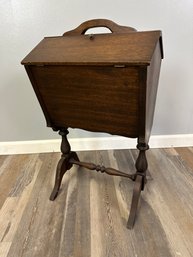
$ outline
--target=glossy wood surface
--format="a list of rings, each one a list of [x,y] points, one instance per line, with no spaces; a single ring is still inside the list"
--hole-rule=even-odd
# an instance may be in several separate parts
[[[38,90],[48,113],[51,124],[57,127],[67,127],[80,128],[92,131],[104,132],[126,136],[136,137],[138,134],[138,127],[139,105],[138,69],[135,67],[121,68],[107,67],[104,69],[103,67],[83,66],[48,66],[44,67],[32,66],[31,71],[33,77],[38,78],[35,86]]]
[[[132,229],[135,221],[140,194],[146,183],[146,171],[148,166],[145,151],[149,149],[148,143],[152,125],[158,83],[161,60],[163,57],[161,31],[155,31],[137,32],[131,27],[126,28],[107,20],[92,20],[84,23],[75,29],[66,33],[61,37],[46,38],[41,41],[22,62],[25,66],[27,72],[43,111],[47,122],[47,126],[52,127],[54,131],[58,131],[62,138],[62,155],[57,167],[55,183],[50,199],[54,200],[58,194],[63,176],[67,170],[71,169],[73,164],[73,160],[80,165],[91,169],[109,172],[111,168],[106,169],[102,166],[91,163],[80,162],[78,155],[74,151],[63,152],[63,148],[69,148],[66,137],[68,132],[67,127],[78,128],[96,132],[102,132],[129,137],[135,137],[139,140],[137,146],[139,153],[135,167],[136,171],[132,177],[135,183],[132,202],[127,227]],[[104,26],[110,29],[112,33],[92,35],[84,35],[88,28]]]
[[[91,131],[104,132],[130,137],[138,137],[140,143],[148,143],[152,125],[161,60],[163,56],[162,40],[160,31],[153,31],[137,32],[134,28],[121,26],[109,20],[100,19],[87,21],[82,24],[75,29],[67,32],[62,37],[53,37],[43,39],[22,62],[25,66],[27,72],[35,91],[47,121],[47,125],[55,129],[65,127],[79,128]],[[112,33],[91,35],[84,35],[88,28],[103,26],[109,28]]]
[[[94,19],[86,21],[85,21],[76,28],[70,31],[65,32],[63,35],[64,36],[70,35],[71,36],[78,35],[82,35],[86,33],[88,29],[95,28],[104,27],[109,29],[112,33],[119,33],[117,34],[124,33],[135,32],[136,30],[136,29],[131,27],[125,26],[120,25],[110,20],[106,19]]]
[[[147,31],[145,32],[138,32],[114,34],[113,33],[101,34],[96,34],[91,37],[89,35],[67,36],[44,38],[21,63],[25,65],[59,65],[63,64],[68,65],[96,65],[133,64],[137,65],[142,64],[149,65],[157,43],[161,36],[161,31]]]

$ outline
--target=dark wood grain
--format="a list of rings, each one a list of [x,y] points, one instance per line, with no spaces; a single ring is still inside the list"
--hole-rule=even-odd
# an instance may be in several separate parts
[[[52,127],[54,131],[59,130],[62,137],[62,142],[61,149],[62,155],[57,167],[55,185],[52,193],[50,199],[54,200],[58,193],[64,173],[71,168],[73,164],[78,164],[89,169],[123,176],[118,170],[91,163],[80,162],[76,153],[70,151],[70,146],[66,137],[67,133],[66,128],[70,127],[83,129],[95,132],[102,132],[129,137],[137,138],[137,147],[139,151],[135,167],[136,171],[131,175],[125,175],[135,181],[130,217],[128,227],[133,227],[138,205],[139,196],[145,185],[146,181],[146,171],[148,166],[145,152],[148,148],[148,143],[152,127],[161,60],[163,57],[163,51],[161,31],[149,31],[137,32],[134,28],[121,26],[111,21],[103,19],[99,19],[85,22],[73,30],[69,31],[62,36],[45,38],[36,46],[22,62],[25,66],[28,75],[46,118],[47,126]],[[112,33],[85,35],[87,30],[96,27],[104,27],[109,28]]]
[[[67,129],[68,128],[64,128],[59,131],[59,134],[62,136],[61,149],[62,154],[57,166],[56,173],[55,182],[53,190],[50,196],[50,200],[53,201],[57,196],[59,191],[63,176],[67,170],[71,169],[72,165],[73,164],[69,161],[72,157],[75,161],[79,161],[77,154],[74,152],[70,152],[71,148],[69,143],[67,139],[67,134],[69,133]]]
[[[145,137],[147,142],[149,141],[149,137],[150,137],[154,114],[156,98],[158,85],[160,69],[161,65],[161,54],[162,54],[160,50],[160,42],[158,41],[154,52],[150,66],[148,66],[147,75],[147,80],[146,99],[146,115],[145,113],[146,119],[146,127],[145,129],[146,133]]]
[[[125,26],[121,26],[114,22],[110,20],[104,19],[94,19],[92,20],[91,20],[84,22],[81,24],[76,28],[70,31],[64,33],[63,36],[71,35],[70,36],[76,35],[80,35],[85,34],[88,29],[101,27],[105,27],[109,29],[112,33],[119,33],[117,34],[123,33],[134,32],[137,30],[131,27]]]
[[[129,178],[132,180],[135,180],[135,176],[134,174],[132,175],[125,173],[115,169],[102,166],[94,164],[94,163],[85,162],[81,162],[73,159],[71,159],[68,161],[72,164],[78,165],[78,166],[86,168],[90,170],[96,170],[98,172],[105,173],[109,175],[117,176],[121,176]]]
[[[89,35],[73,36],[67,36],[44,38],[21,63],[25,65],[59,65],[98,65],[107,66],[116,64],[135,65],[149,65],[156,46],[157,42],[161,36],[161,31],[148,31],[146,32],[139,32],[115,34],[95,34],[94,38],[90,39]]]
[[[124,27],[107,20],[101,19],[88,21],[82,24],[74,30],[60,37],[44,38],[22,62],[25,66],[45,116],[48,126],[59,128],[65,127],[82,128],[90,131],[103,132],[130,137],[138,137],[138,143],[148,143],[152,125],[159,74],[161,60],[163,57],[163,53],[161,35],[161,31],[152,31],[138,32],[129,27]],[[87,35],[83,35],[89,27],[105,26],[110,28],[113,33],[109,34],[96,34],[92,39]]]
[[[92,131],[105,132],[127,136],[137,137],[138,128],[138,116],[139,112],[138,107],[138,97],[139,91],[138,86],[138,71],[136,67],[122,68],[107,67],[105,70],[101,67],[66,66],[49,66],[45,67],[31,66],[31,72],[34,78],[38,78],[35,87],[37,87],[43,101],[42,109],[46,106],[50,122],[57,127],[66,127],[80,128]]]

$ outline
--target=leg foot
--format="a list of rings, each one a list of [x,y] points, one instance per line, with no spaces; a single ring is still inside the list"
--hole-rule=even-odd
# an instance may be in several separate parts
[[[132,229],[134,225],[137,212],[138,204],[141,192],[144,188],[146,181],[146,172],[148,165],[145,152],[149,149],[149,146],[145,143],[138,143],[137,147],[139,150],[139,154],[135,164],[136,168],[137,171],[135,175],[136,175],[134,187],[132,200],[130,213],[127,225],[127,228]]]
[[[56,172],[55,183],[54,188],[50,196],[50,200],[53,201],[54,201],[58,194],[62,179],[65,172],[73,166],[70,164],[69,163],[69,157],[66,157],[62,156],[58,163]]]
[[[142,189],[143,179],[144,179],[141,175],[137,175],[135,182],[134,187],[133,193],[131,206],[130,213],[128,221],[127,226],[128,229],[132,229],[134,225],[137,212],[138,204],[140,196],[141,191]]]
[[[55,183],[54,188],[50,196],[50,200],[52,201],[57,197],[61,183],[63,176],[67,170],[69,170],[72,166],[72,165],[69,160],[71,159],[69,158],[73,158],[78,161],[79,161],[79,159],[76,153],[77,152],[71,152],[70,144],[69,143],[67,139],[67,136],[68,132],[67,128],[61,128],[58,134],[62,136],[61,150],[62,154],[61,158],[58,163],[56,171]]]

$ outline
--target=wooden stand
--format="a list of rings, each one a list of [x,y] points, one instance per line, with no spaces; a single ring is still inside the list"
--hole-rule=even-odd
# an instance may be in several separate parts
[[[128,178],[134,181],[134,188],[130,214],[127,226],[132,229],[135,220],[140,194],[144,188],[146,181],[147,162],[145,153],[148,148],[148,143],[152,126],[155,103],[161,62],[163,57],[162,36],[161,31],[138,31],[131,27],[120,26],[112,21],[103,19],[97,19],[84,22],[76,28],[63,34],[61,37],[46,37],[26,56],[22,62],[24,65],[35,92],[43,111],[48,126],[59,132],[62,137],[61,151],[62,155],[57,167],[55,183],[53,191],[49,200],[54,200],[58,193],[64,173],[74,165],[78,165],[93,170],[104,172],[110,175],[123,176]],[[67,140],[68,127],[82,129],[94,132],[105,132],[114,135],[118,135],[138,139],[137,147],[139,151],[139,155],[136,161],[136,174],[129,175],[112,168],[97,165],[90,163],[80,162],[76,153],[71,151],[70,146]],[[85,31],[97,27],[106,27],[113,33],[87,35]]]
[[[50,196],[50,200],[53,201],[57,197],[60,187],[63,176],[67,170],[71,169],[74,164],[86,168],[90,170],[96,170],[97,172],[106,173],[109,175],[120,176],[126,177],[130,179],[135,182],[134,187],[132,200],[130,213],[127,225],[128,228],[131,229],[133,228],[137,212],[138,204],[141,192],[144,188],[146,183],[146,171],[148,166],[145,151],[149,149],[148,145],[144,143],[138,143],[137,148],[139,149],[139,153],[138,157],[136,161],[136,173],[131,175],[127,174],[115,169],[98,165],[96,165],[93,163],[81,162],[78,157],[76,153],[71,151],[71,148],[67,138],[68,131],[67,128],[63,128],[58,132],[62,137],[61,150],[62,154],[57,166],[56,172],[55,183],[53,190]]]

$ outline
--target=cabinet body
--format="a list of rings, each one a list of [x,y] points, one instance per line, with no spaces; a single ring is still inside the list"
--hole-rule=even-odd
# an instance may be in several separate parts
[[[47,126],[55,128],[70,127],[83,129],[96,132],[106,132],[112,134],[135,138],[140,137],[146,142],[148,141],[152,125],[159,74],[162,56],[161,39],[161,35],[160,31],[155,31],[151,32],[137,32],[117,34],[110,34],[94,35],[91,39],[88,35],[55,37],[51,38],[46,38],[21,62],[24,64],[47,121]]]

